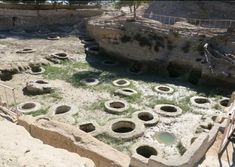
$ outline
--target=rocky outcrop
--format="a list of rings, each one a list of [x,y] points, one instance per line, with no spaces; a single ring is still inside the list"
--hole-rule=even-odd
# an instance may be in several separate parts
[[[207,56],[205,54],[205,44],[210,44],[215,49],[219,48],[223,51],[227,54],[235,55],[233,39],[235,34],[234,33],[220,32],[215,32],[211,29],[193,26],[192,25],[187,27],[183,26],[183,23],[179,23],[173,26],[164,26],[158,22],[153,22],[143,18],[134,22],[126,20],[116,20],[109,24],[107,20],[98,22],[96,21],[90,21],[87,26],[89,32],[96,40],[99,44],[101,51],[108,53],[108,55],[117,57],[121,59],[138,62],[159,74],[177,78],[187,78],[187,80],[193,84],[223,84],[227,83],[231,85],[235,84],[235,66],[231,61],[227,61],[223,56],[219,58],[211,54]]]

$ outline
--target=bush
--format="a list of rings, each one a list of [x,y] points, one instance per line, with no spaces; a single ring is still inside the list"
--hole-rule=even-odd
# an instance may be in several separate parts
[[[135,40],[139,42],[139,45],[143,47],[146,46],[148,46],[151,50],[152,43],[151,45],[151,40],[150,40],[146,37],[142,36],[141,34],[137,33],[134,37]]]
[[[131,37],[126,35],[124,35],[121,37],[121,41],[124,43],[131,41]]]

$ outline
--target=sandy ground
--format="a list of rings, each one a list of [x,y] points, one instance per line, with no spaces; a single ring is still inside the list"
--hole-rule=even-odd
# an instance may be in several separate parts
[[[49,112],[52,106],[59,103],[69,103],[75,105],[78,109],[78,113],[72,117],[65,117],[59,120],[77,126],[83,122],[88,121],[95,121],[101,126],[105,125],[109,120],[121,117],[127,117],[127,115],[118,116],[104,112],[104,109],[98,104],[111,99],[122,99],[112,93],[116,88],[112,84],[113,78],[108,78],[94,89],[93,88],[75,87],[70,83],[63,80],[48,80],[56,89],[61,98],[56,98],[49,94],[44,95],[32,96],[24,95],[22,90],[25,86],[26,82],[30,80],[44,79],[45,76],[41,75],[31,75],[25,72],[13,75],[12,80],[6,81],[3,83],[15,88],[16,90],[17,103],[32,101],[36,101],[41,103],[44,109],[49,108]],[[57,41],[50,41],[44,38],[34,38],[26,39],[23,37],[11,37],[0,40],[1,55],[0,60],[0,66],[3,67],[4,65],[22,61],[27,63],[31,61],[38,61],[49,54],[56,52],[65,52],[72,57],[75,62],[84,62],[88,64],[88,68],[82,69],[74,69],[74,71],[78,71],[87,70],[94,71],[95,67],[89,67],[90,64],[86,62],[87,56],[84,52],[84,47],[76,36],[72,35],[68,35]],[[179,104],[194,95],[198,95],[199,91],[186,84],[176,83],[175,84],[174,79],[164,79],[153,76],[133,76],[127,73],[127,66],[123,64],[119,64],[117,68],[100,68],[99,70],[103,73],[111,75],[115,73],[115,78],[126,78],[132,82],[132,87],[140,93],[140,98],[134,101],[128,101],[132,109],[131,112],[136,111],[153,109],[152,103],[159,100],[174,101]],[[147,129],[143,136],[134,141],[127,142],[120,146],[116,146],[115,142],[113,146],[129,154],[128,148],[130,148],[134,142],[142,140],[157,145],[160,150],[164,153],[163,156],[167,159],[180,157],[176,144],[168,146],[160,143],[154,138],[154,133],[161,131],[172,133],[177,137],[177,142],[181,141],[186,148],[190,146],[192,138],[196,136],[195,132],[197,128],[203,121],[202,116],[209,118],[218,113],[222,113],[221,109],[217,110],[213,107],[217,104],[219,97],[215,96],[216,97],[210,97],[213,102],[212,106],[209,110],[204,110],[190,106],[192,104],[187,104],[192,111],[193,112],[184,111],[184,114],[176,118],[170,118],[160,117],[160,122],[155,126]],[[160,84],[168,85],[176,90],[172,95],[163,95],[153,91],[153,87]],[[36,49],[36,52],[29,54],[19,55],[15,53],[18,49],[25,48],[25,46]],[[90,59],[94,62],[100,63],[105,58],[91,57]],[[4,89],[0,89],[0,94],[4,96]],[[62,64],[58,66],[64,68]],[[102,89],[107,87],[110,89]],[[50,64],[57,67],[57,65]]]

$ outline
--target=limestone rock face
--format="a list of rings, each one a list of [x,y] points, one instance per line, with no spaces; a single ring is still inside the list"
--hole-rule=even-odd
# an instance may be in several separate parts
[[[14,124],[7,121],[2,120],[0,123],[1,138],[0,143],[0,166],[15,167],[40,167],[38,166],[45,167],[95,167],[94,163],[89,159],[80,157],[78,154],[72,153],[62,149],[55,148],[51,146],[41,143],[43,142],[30,136],[26,130],[22,127]]]
[[[187,28],[180,23],[189,24],[182,21],[177,22],[169,28],[170,27],[164,27],[162,23],[144,18],[139,18],[139,20],[134,22],[126,21],[120,18],[113,21],[112,25],[106,28],[107,24],[105,18],[100,18],[101,21],[97,22],[93,20],[90,20],[87,25],[89,34],[99,43],[100,50],[111,56],[122,60],[140,63],[151,71],[155,71],[158,74],[171,77],[179,78],[183,78],[193,84],[209,85],[222,85],[227,84],[234,88],[235,78],[235,66],[234,33],[227,32],[224,30],[220,32],[214,31],[210,29],[190,24]]]

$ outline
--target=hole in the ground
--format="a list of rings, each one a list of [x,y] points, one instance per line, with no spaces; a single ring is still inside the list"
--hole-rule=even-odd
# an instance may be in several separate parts
[[[181,75],[181,71],[180,73],[182,67],[181,67],[178,65],[171,62],[170,62],[168,66],[167,65],[167,70],[169,74],[169,77],[176,78],[180,76]]]
[[[225,106],[223,107],[228,107],[229,100],[227,99],[222,100],[220,101],[220,105]]]
[[[89,83],[95,82],[95,79],[93,78],[86,78],[85,81]]]
[[[32,72],[41,72],[42,70],[40,66],[34,66],[31,68]]]
[[[66,53],[56,53],[55,55],[59,57],[60,57],[64,58],[68,56],[67,55]]]
[[[71,107],[67,105],[60,105],[62,106],[58,106],[55,111],[55,114],[62,114],[70,111],[71,109]]]
[[[42,80],[38,80],[34,83],[43,84],[48,84],[48,82]]]
[[[8,81],[12,79],[13,77],[13,73],[9,72],[2,72],[1,76],[0,74],[0,79],[3,81]]]
[[[211,103],[210,102],[208,99],[204,98],[196,98],[194,101],[199,104]]]
[[[142,65],[138,64],[133,64],[135,65],[132,65],[129,69],[130,72],[135,73],[140,73],[142,70]]]
[[[170,91],[170,89],[169,88],[164,86],[162,86],[158,87],[159,90],[164,91]]]
[[[134,91],[130,89],[122,89],[124,92],[133,93]]]
[[[127,83],[125,80],[120,80],[118,81],[117,82],[118,85],[123,85]]]
[[[112,126],[112,130],[117,133],[127,133],[133,131],[135,128],[135,123],[134,123],[130,121],[121,121],[114,123]]]
[[[125,106],[125,104],[121,102],[111,102],[110,105],[110,107],[117,109],[124,108]]]
[[[84,124],[79,126],[80,130],[81,130],[88,133],[94,131],[95,131],[96,128],[95,127],[92,123],[86,123],[88,124]]]
[[[193,69],[190,73],[188,79],[188,80],[190,83],[195,85],[198,84],[199,81],[202,75],[202,70],[200,69]]]
[[[148,146],[141,146],[137,148],[136,151],[138,154],[146,158],[150,158],[151,155],[157,155],[157,152],[155,148]]]
[[[25,48],[25,49],[22,50],[24,51],[31,51],[33,50],[29,48]]]
[[[142,112],[138,114],[138,118],[143,121],[149,121],[154,119],[152,118],[154,118],[152,114],[147,112]]]
[[[25,103],[22,107],[22,109],[26,109],[25,110],[34,108],[36,105],[33,103]]]
[[[166,112],[177,112],[177,109],[175,107],[171,106],[162,106],[160,109]]]

